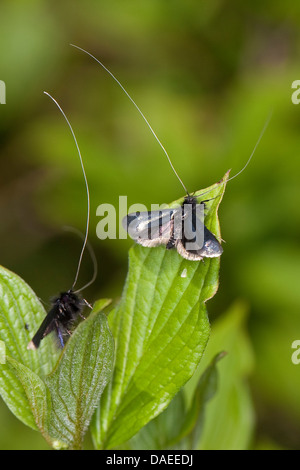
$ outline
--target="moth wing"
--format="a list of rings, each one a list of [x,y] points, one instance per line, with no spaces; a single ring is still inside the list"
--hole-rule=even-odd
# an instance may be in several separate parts
[[[203,247],[201,251],[203,252],[205,257],[219,257],[223,253],[223,249],[221,245],[214,235],[204,226],[204,242]]]
[[[198,261],[202,260],[204,256],[200,256],[202,255],[199,253],[186,250],[185,246],[183,241],[179,239],[179,240],[176,241],[176,248],[178,253],[184,258],[188,260],[194,261]]]
[[[55,329],[55,318],[57,314],[57,306],[53,306],[53,307],[47,314],[39,328],[27,347],[27,349],[37,349],[42,339]]]
[[[205,240],[204,209],[204,204],[197,204],[194,208],[192,204],[186,205],[185,203],[184,208],[184,212],[182,222],[182,230],[183,232],[180,238],[183,242],[185,248],[189,251],[197,251],[197,252],[203,248]]]
[[[177,240],[176,245],[177,250],[180,255],[184,258],[189,260],[198,261],[204,258],[208,258],[219,257],[223,253],[223,249],[219,242],[213,234],[209,231],[204,224],[204,239],[202,248],[193,250],[194,249],[188,249],[187,243],[185,239],[181,240]]]
[[[132,239],[136,241],[137,243],[147,247],[154,247],[163,244],[167,244],[172,235],[172,220],[174,212],[174,209],[166,209],[158,211],[140,212],[129,214],[124,217],[122,223],[124,228],[128,233]]]

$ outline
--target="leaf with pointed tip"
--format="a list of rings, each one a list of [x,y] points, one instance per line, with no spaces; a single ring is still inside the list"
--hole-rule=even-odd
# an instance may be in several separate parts
[[[93,305],[93,313],[96,313],[102,311],[113,302],[112,301],[111,299],[98,299]]]
[[[5,345],[6,354],[20,364],[25,366],[39,376],[43,377],[52,370],[57,360],[59,353],[50,337],[44,339],[38,351],[28,351],[27,348],[28,343],[44,318],[46,312],[35,294],[31,289],[20,277],[8,270],[0,266],[0,339]],[[0,364],[0,393],[3,399],[12,412],[24,423],[36,430],[36,428],[29,402],[21,382],[14,368],[9,366],[9,364]]]
[[[129,263],[129,271],[120,305],[110,315],[109,319],[116,346],[116,356],[114,372],[112,380],[104,392],[92,424],[92,435],[97,448],[115,448],[132,437],[137,431],[164,410],[178,391],[192,376],[201,358],[209,337],[210,329],[205,302],[215,294],[218,286],[219,258],[204,259],[202,263],[183,259],[175,250],[166,250],[165,247],[147,248],[137,245],[130,250]],[[228,175],[227,173],[222,181],[205,190],[199,191],[194,195],[200,199],[209,199],[205,221],[207,228],[220,238],[217,210],[223,194]]]
[[[51,405],[51,400],[50,393],[43,380],[28,368],[22,364],[7,356],[6,357],[8,366],[13,369],[17,377],[18,377],[26,395],[32,412],[34,427],[37,427],[50,445],[53,443],[48,433],[48,417],[50,413]]]

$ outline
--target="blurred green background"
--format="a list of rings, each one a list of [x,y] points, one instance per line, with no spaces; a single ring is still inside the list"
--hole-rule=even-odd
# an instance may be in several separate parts
[[[300,367],[291,363],[292,342],[300,338],[300,221],[298,216],[300,153],[300,108],[291,102],[291,83],[300,77],[299,63],[300,41],[300,2],[202,0],[170,1],[153,0],[139,1],[66,0],[62,2],[1,0],[0,77],[7,86],[6,105],[0,105],[0,263],[22,276],[43,301],[72,285],[82,241],[62,229],[66,224],[84,231],[86,214],[85,187],[76,150],[66,124],[53,103],[42,92],[47,89],[58,100],[72,123],[83,155],[91,193],[91,241],[99,262],[97,282],[83,294],[90,302],[102,296],[120,297],[127,269],[127,256],[130,240],[98,240],[96,236],[96,207],[103,202],[118,205],[119,195],[127,195],[129,203],[168,203],[184,195],[164,155],[132,104],[106,72],[86,55],[69,46],[72,42],[92,52],[116,75],[142,109],[167,149],[177,170],[190,192],[214,184],[231,167],[233,176],[244,166],[272,109],[273,117],[251,163],[241,175],[229,183],[220,210],[222,236],[226,242],[221,261],[220,286],[217,294],[207,305],[213,325],[238,300],[247,312],[242,332],[253,355],[252,366],[247,379],[254,415],[254,425],[248,448],[300,448]],[[0,406],[0,449],[48,448],[41,437],[18,422],[1,401]],[[91,276],[91,262],[85,257],[79,281],[84,284]],[[235,342],[234,355],[243,355],[243,344]],[[219,350],[225,348],[220,339]]]

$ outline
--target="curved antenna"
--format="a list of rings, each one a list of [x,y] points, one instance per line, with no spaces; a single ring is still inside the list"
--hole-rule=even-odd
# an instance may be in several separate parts
[[[74,288],[77,282],[81,264],[84,252],[87,244],[87,240],[89,231],[90,213],[90,197],[88,183],[85,171],[81,154],[80,150],[75,134],[71,125],[66,115],[58,103],[48,92],[44,91],[44,94],[51,98],[58,108],[66,121],[72,134],[78,153],[85,182],[87,197],[87,214],[86,231],[84,240],[80,255],[77,269],[75,279],[72,286],[71,291]]]
[[[251,154],[243,168],[237,173],[233,176],[228,179],[227,183],[241,174],[246,168],[250,162],[261,140],[270,122],[273,112],[274,111],[271,111],[267,119],[261,132],[257,141]]]
[[[76,293],[80,292],[92,284],[95,280],[97,276],[98,272],[98,265],[96,257],[93,249],[90,243],[87,241],[86,243],[86,247],[88,250],[93,264],[94,272],[92,277],[91,280],[82,287],[72,292]],[[64,226],[63,229],[74,233],[80,237],[81,237],[83,241],[85,239],[84,234],[83,234],[78,230],[73,227],[68,226]]]
[[[226,184],[233,179],[240,175],[246,168],[249,164],[261,140],[270,122],[273,112],[272,110],[265,122],[264,126],[262,130],[251,154],[243,168],[237,173],[233,176],[229,178],[226,182]],[[201,197],[214,189],[214,188],[211,189],[201,194]],[[225,182],[221,183],[224,184],[225,184]],[[220,196],[215,196],[218,197]],[[214,199],[216,198],[211,198]]]
[[[120,82],[107,67],[94,56],[90,53],[82,48],[73,44],[70,44],[71,46],[80,50],[88,55],[98,63],[113,79],[120,87],[133,104],[146,123],[150,130],[166,156],[173,171],[181,184],[187,195],[190,195],[186,187],[176,171],[168,154],[165,148],[159,139],[149,122],[141,110]]]

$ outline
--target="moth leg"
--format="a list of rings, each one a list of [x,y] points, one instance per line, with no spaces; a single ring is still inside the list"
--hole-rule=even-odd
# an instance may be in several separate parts
[[[169,250],[175,247],[175,240],[173,236],[169,239],[169,240],[166,246],[166,249]]]
[[[170,232],[171,234],[169,239],[166,245],[166,249],[169,250],[175,247],[176,243],[174,232],[174,218],[173,216],[170,222]]]
[[[64,341],[62,333],[58,326],[56,324],[56,329],[58,338],[60,343],[61,348],[63,348],[65,344],[64,345]]]
[[[216,196],[202,201],[200,201],[200,204],[208,202],[217,198],[221,196],[219,195]]]
[[[92,305],[85,299],[82,299],[86,306],[87,306],[91,309],[93,309]],[[85,319],[85,317],[80,314],[81,317]]]

